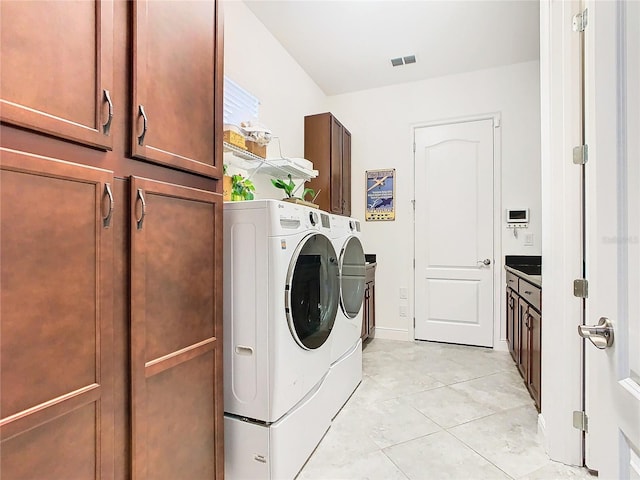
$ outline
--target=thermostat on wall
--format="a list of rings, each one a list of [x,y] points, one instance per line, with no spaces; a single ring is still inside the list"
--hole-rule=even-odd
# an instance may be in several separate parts
[[[518,223],[520,224],[525,223],[529,223],[529,209],[507,209],[507,223],[512,224]]]

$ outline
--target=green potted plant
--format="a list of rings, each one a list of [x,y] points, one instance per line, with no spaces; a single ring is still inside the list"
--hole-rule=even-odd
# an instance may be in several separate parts
[[[232,184],[231,193],[231,201],[253,200],[254,198],[255,187],[251,180],[244,178],[241,174],[236,174],[231,177]]]
[[[315,198],[315,191],[311,188],[305,188],[301,197],[294,197],[293,193],[295,189],[295,184],[292,180],[291,173],[288,176],[288,182],[282,179],[277,178],[275,179],[271,179],[272,184],[277,188],[284,190],[286,197],[282,200],[291,202],[296,203],[304,204],[308,206],[312,206],[318,209],[318,205],[304,199],[309,195],[311,199]]]

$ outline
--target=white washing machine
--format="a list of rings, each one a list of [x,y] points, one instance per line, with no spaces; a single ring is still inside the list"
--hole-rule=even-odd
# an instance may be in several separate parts
[[[331,362],[331,335],[339,306],[339,267],[337,254],[330,238],[329,215],[304,206],[273,200],[224,203],[224,363],[225,455],[226,477],[230,479],[259,478],[294,478],[330,426],[329,392],[323,387]]]
[[[340,305],[332,333],[331,344],[331,365],[326,388],[331,391],[331,412],[332,418],[336,415],[357,387],[362,378],[362,344],[361,340],[362,322],[362,309],[365,287],[365,257],[361,239],[360,224],[358,220],[343,216],[331,215],[331,233],[335,248],[338,255],[340,270]]]

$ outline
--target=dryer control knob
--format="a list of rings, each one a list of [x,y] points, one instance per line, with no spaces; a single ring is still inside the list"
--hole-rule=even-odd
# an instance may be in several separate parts
[[[318,222],[318,218],[317,213],[313,212],[310,212],[309,215],[310,221],[312,226],[315,226]]]

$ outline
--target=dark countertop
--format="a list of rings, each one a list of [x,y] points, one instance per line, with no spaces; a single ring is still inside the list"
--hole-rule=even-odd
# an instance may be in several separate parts
[[[508,265],[505,265],[505,270],[506,270],[523,279],[537,287],[542,288],[542,279],[541,275],[537,274],[528,274],[517,268],[519,267],[512,267]]]

